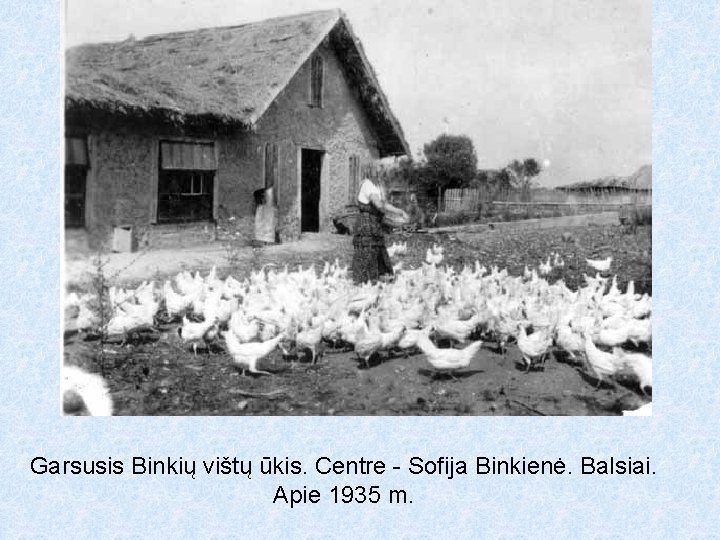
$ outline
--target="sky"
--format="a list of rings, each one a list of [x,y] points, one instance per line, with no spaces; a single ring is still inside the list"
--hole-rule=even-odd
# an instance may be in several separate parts
[[[272,0],[65,0],[65,47],[82,43],[123,40],[132,34],[138,39],[150,34],[205,27],[224,26],[313,10],[342,8],[361,42],[416,157],[423,145],[444,132],[469,136],[474,142],[479,168],[500,168],[514,159],[533,157],[546,165],[537,181],[543,186],[553,186],[605,176],[631,174],[642,165],[651,163],[652,90],[651,86],[651,0]]]

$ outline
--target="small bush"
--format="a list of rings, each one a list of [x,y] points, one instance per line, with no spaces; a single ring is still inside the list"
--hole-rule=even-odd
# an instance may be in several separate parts
[[[622,225],[628,227],[635,227],[641,225],[652,225],[652,206],[623,206],[619,212],[619,220]]]
[[[477,215],[475,213],[461,212],[456,213],[442,213],[438,214],[435,223],[435,227],[442,227],[459,225],[473,223],[476,219]]]

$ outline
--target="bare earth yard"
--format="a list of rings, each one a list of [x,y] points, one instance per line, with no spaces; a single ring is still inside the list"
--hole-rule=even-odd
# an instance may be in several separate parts
[[[160,325],[158,334],[125,343],[106,343],[101,356],[99,341],[86,340],[82,335],[65,336],[65,361],[105,375],[119,415],[243,415],[252,414],[315,415],[394,415],[459,414],[482,415],[613,415],[624,409],[635,409],[647,401],[633,384],[604,384],[598,389],[582,369],[552,356],[544,369],[525,373],[517,347],[511,345],[504,357],[488,342],[467,369],[453,378],[435,377],[422,353],[407,357],[386,355],[368,369],[356,360],[354,353],[326,348],[324,357],[314,366],[302,359],[284,359],[278,350],[261,364],[261,368],[275,373],[271,376],[242,376],[220,344],[209,352],[186,351],[177,333],[177,323]],[[635,233],[626,233],[617,225],[527,230],[397,235],[388,238],[388,244],[397,239],[408,241],[408,254],[401,259],[406,267],[416,267],[424,258],[427,247],[435,243],[444,245],[447,263],[460,267],[478,260],[486,266],[496,265],[520,275],[525,265],[536,266],[555,250],[566,260],[565,268],[555,268],[548,280],[564,279],[572,289],[583,282],[583,273],[589,271],[584,258],[602,258],[611,255],[621,291],[632,278],[638,293],[652,293],[651,254],[651,227],[639,227]],[[221,278],[230,273],[239,280],[267,264],[307,265],[337,258],[348,265],[352,257],[352,238],[338,236],[320,237],[296,244],[243,252],[236,267],[229,268],[223,250],[178,252],[172,265],[141,261],[146,256],[150,261],[155,254],[144,255],[118,276],[118,283],[133,284],[143,279],[161,279],[184,268],[206,272],[216,263]],[[70,262],[66,275],[72,289],[85,289],[86,281],[80,262]]]

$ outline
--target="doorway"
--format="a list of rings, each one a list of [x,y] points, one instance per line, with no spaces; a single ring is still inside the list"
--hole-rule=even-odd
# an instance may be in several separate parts
[[[307,149],[303,148],[301,152],[301,232],[319,232],[320,219],[319,214],[319,207],[321,192],[321,178],[323,155],[323,151]]]

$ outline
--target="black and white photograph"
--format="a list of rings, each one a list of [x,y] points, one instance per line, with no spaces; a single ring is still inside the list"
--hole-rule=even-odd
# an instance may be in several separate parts
[[[63,346],[59,405],[63,415],[122,416],[290,415],[295,416],[643,416],[652,414],[652,4],[645,0],[483,0],[473,1],[285,0],[276,2],[215,0],[66,0],[63,9],[63,173],[62,290]]]

